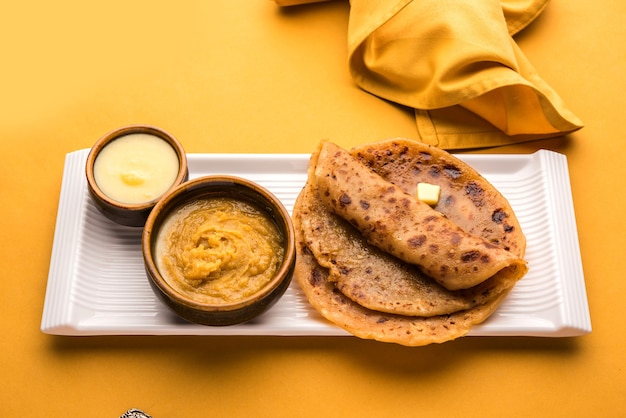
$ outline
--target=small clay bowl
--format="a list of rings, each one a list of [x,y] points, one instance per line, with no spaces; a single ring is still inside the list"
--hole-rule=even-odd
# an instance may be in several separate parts
[[[188,180],[188,165],[185,151],[179,141],[171,135],[163,130],[152,126],[144,125],[130,125],[115,130],[107,134],[98,140],[91,149],[86,162],[86,174],[89,193],[98,210],[109,219],[121,225],[136,227],[142,227],[154,206],[163,194]],[[177,158],[178,162],[178,168],[171,167],[172,173],[168,173],[172,183],[167,188],[167,183],[163,184],[164,189],[162,193],[148,197],[143,200],[130,202],[117,199],[104,192],[96,180],[98,176],[94,168],[98,159],[104,149],[115,141],[123,137],[126,142],[134,134],[141,134],[164,141],[169,147],[161,147],[162,151],[167,153],[170,159]],[[145,150],[134,152],[140,157],[145,158]],[[131,182],[140,182],[143,180],[130,178]],[[171,148],[174,152],[176,157],[172,157]],[[160,166],[159,171],[164,169]]]
[[[278,198],[261,186],[251,181],[239,177],[224,175],[211,175],[190,180],[168,193],[158,202],[149,216],[143,229],[142,242],[142,249],[145,267],[149,281],[155,293],[168,307],[181,317],[193,323],[211,326],[225,326],[247,322],[265,312],[283,295],[290,283],[294,272],[296,256],[294,228],[290,215]],[[160,270],[155,254],[158,240],[168,233],[159,234],[170,215],[175,214],[183,207],[199,199],[209,199],[215,197],[225,197],[243,201],[257,208],[275,224],[281,236],[284,256],[272,279],[263,287],[251,295],[235,302],[208,303],[199,301],[191,295],[184,295],[169,284]]]

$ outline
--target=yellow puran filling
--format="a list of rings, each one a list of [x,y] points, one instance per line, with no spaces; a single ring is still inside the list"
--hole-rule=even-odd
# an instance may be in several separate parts
[[[215,303],[228,303],[242,300],[256,293],[270,282],[281,265],[284,258],[283,237],[274,222],[263,212],[248,203],[228,198],[214,197],[197,201],[183,208],[169,218],[160,229],[157,240],[156,253],[157,266],[162,276],[175,290],[197,301]]]

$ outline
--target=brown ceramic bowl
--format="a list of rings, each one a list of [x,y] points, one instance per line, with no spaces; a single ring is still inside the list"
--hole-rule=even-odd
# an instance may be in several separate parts
[[[145,125],[131,125],[114,130],[98,140],[91,149],[86,161],[86,174],[89,192],[98,210],[105,216],[116,223],[128,226],[142,227],[153,207],[163,194],[184,182],[188,179],[188,165],[185,151],[179,141],[168,133],[156,127]],[[159,195],[150,197],[145,200],[131,203],[120,201],[107,195],[97,183],[94,168],[95,164],[103,149],[118,139],[133,134],[144,134],[156,137],[168,144],[173,149],[178,160],[178,170],[169,188]]]
[[[238,177],[223,175],[202,177],[186,182],[164,196],[156,205],[147,220],[142,234],[142,249],[146,272],[153,290],[164,303],[182,318],[195,323],[214,326],[232,325],[248,321],[267,311],[284,293],[291,281],[295,265],[295,244],[294,229],[290,215],[280,201],[270,192],[258,184]],[[255,207],[277,227],[281,240],[281,245],[284,250],[284,256],[274,275],[266,285],[251,295],[234,302],[221,302],[216,303],[200,302],[195,295],[185,295],[173,288],[159,269],[159,263],[155,254],[158,241],[164,239],[168,232],[160,233],[172,213],[181,216],[181,208],[197,200],[214,198],[212,197],[225,197],[243,201]]]

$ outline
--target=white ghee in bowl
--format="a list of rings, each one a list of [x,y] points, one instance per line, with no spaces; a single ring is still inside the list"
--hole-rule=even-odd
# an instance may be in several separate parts
[[[138,133],[121,136],[105,146],[99,153],[94,163],[94,178],[100,190],[110,198],[119,202],[129,204],[138,204],[151,201],[159,197],[169,189],[176,179],[179,169],[179,160],[174,148],[166,141],[154,135]]]

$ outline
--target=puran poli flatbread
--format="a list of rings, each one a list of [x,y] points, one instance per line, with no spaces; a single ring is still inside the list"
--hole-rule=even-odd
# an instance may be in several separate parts
[[[443,150],[419,142],[398,138],[358,146],[350,150],[350,154],[385,179],[399,187],[407,193],[412,193],[419,182],[437,184],[442,188],[439,202],[434,208],[470,234],[480,236],[491,243],[499,246],[520,257],[524,257],[526,246],[526,239],[510,204],[487,180],[466,163]]]
[[[343,294],[365,308],[399,315],[428,317],[447,314],[462,310],[466,310],[491,301],[510,288],[513,282],[495,277],[469,289],[456,291],[446,289],[425,275],[415,266],[405,263],[369,244],[358,231],[344,220],[327,210],[318,197],[314,184],[308,182],[301,194],[297,205],[298,227],[302,234],[302,239],[320,266],[328,270],[328,279]]]
[[[468,233],[439,212],[374,172],[337,145],[325,141],[321,143],[314,173],[319,196],[326,207],[348,221],[358,229],[370,243],[406,262],[416,265],[426,274],[448,289],[452,290],[465,289],[478,285],[503,270],[507,270],[506,274],[519,278],[526,273],[525,261],[514,254],[477,236]]]
[[[296,225],[297,255],[295,275],[301,288],[313,307],[324,317],[357,337],[409,346],[422,346],[434,343],[443,343],[466,335],[474,325],[481,323],[495,311],[507,292],[504,292],[490,302],[468,310],[458,311],[449,315],[441,315],[429,317],[411,317],[379,312],[365,308],[345,296],[327,279],[328,271],[319,265],[306,245],[304,244],[300,229]],[[297,215],[293,220],[299,224]]]
[[[395,263],[406,265],[375,247],[364,256],[359,256],[359,252],[372,247],[356,234],[354,228],[336,215],[327,211],[317,198],[317,187],[314,174],[319,155],[315,152],[311,158],[308,181],[295,203],[293,213],[298,252],[295,277],[313,307],[327,319],[358,337],[413,346],[444,342],[466,335],[473,326],[482,322],[492,314],[519,278],[501,272],[477,286],[464,290],[450,291],[433,282],[442,292],[431,292],[428,285],[413,286],[411,298],[419,299],[411,303],[410,311],[386,309],[409,294],[403,292],[412,285],[395,281],[377,282],[366,272],[381,268],[383,272],[393,272]],[[524,253],[526,242],[515,216],[507,201],[485,180],[468,166],[445,152],[408,140],[397,139],[384,141],[355,148],[350,151],[353,156],[386,179],[410,193],[419,181],[440,184],[442,188],[442,199],[436,208],[464,229],[508,250],[521,257]],[[378,296],[390,299],[378,304],[370,302]],[[452,306],[460,300],[465,300],[457,310]],[[452,293],[458,299],[451,303],[449,297]],[[356,295],[347,288],[357,286]],[[376,286],[393,288],[380,290]]]

